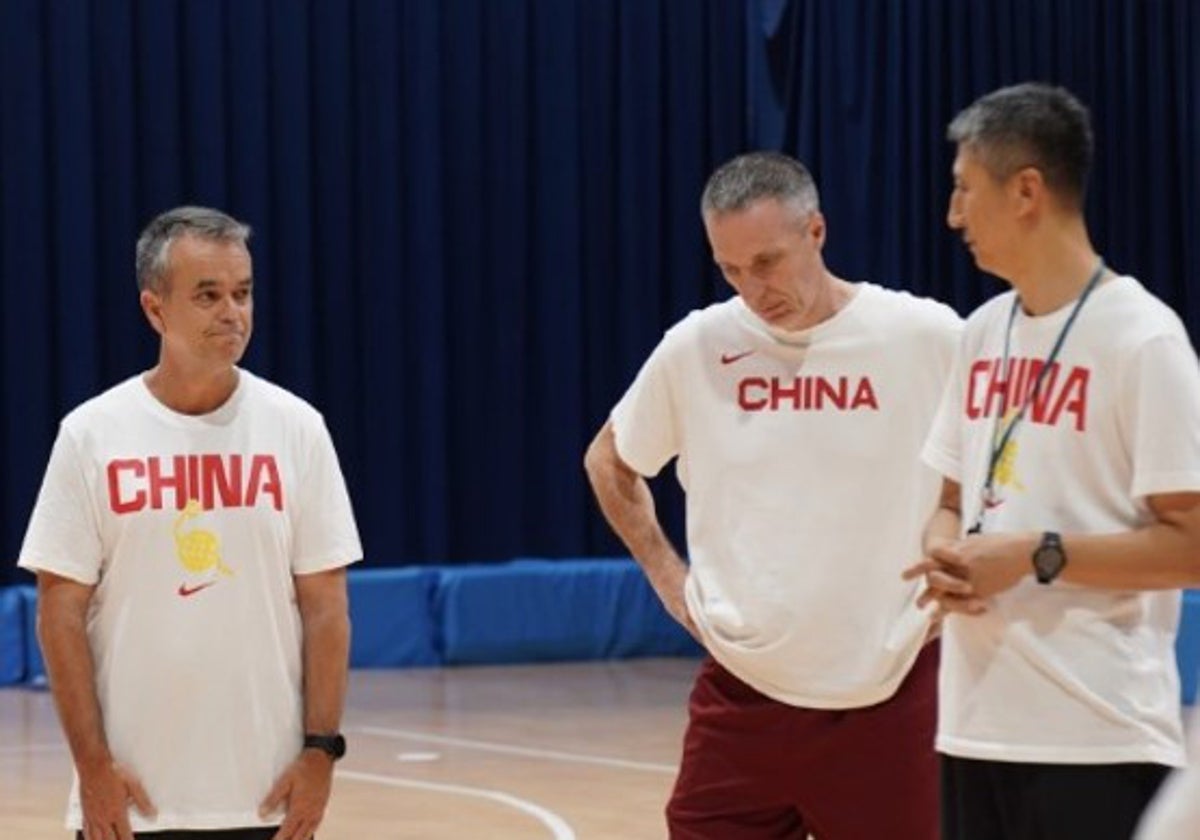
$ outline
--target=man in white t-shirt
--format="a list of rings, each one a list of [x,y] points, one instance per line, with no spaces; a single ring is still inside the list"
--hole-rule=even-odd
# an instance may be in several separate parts
[[[333,764],[346,750],[339,728],[347,676],[349,628],[344,567],[362,554],[346,488],[322,417],[301,399],[237,367],[251,335],[254,281],[245,225],[216,210],[183,206],[154,218],[137,241],[136,268],[142,309],[161,340],[158,364],[77,407],[62,422],[18,562],[38,576],[38,632],[52,691],[76,770],[66,823],[83,840],[220,836],[229,840],[306,840],[322,820],[331,787]]]
[[[672,839],[804,838],[810,833],[825,840],[889,837],[924,840],[937,837],[937,769],[932,744],[937,653],[927,615],[916,606],[919,586],[899,581],[899,571],[920,556],[920,529],[936,501],[937,477],[918,456],[951,366],[960,327],[959,317],[943,305],[865,282],[849,283],[828,271],[821,255],[827,232],[812,177],[799,162],[780,154],[759,152],[738,157],[718,169],[707,182],[701,209],[714,259],[737,296],[689,315],[668,331],[589,448],[585,466],[603,512],[644,570],[667,610],[709,651],[692,692],[681,770],[666,813]],[[660,528],[647,482],[673,457],[687,500],[688,564]]]
[[[937,746],[943,756],[943,824],[946,840],[1026,840],[1030,838],[1126,840],[1169,767],[1184,762],[1174,641],[1180,608],[1180,587],[1200,581],[1200,544],[1195,529],[1200,495],[1200,369],[1180,319],[1136,280],[1108,269],[1090,243],[1082,211],[1093,142],[1087,110],[1067,90],[1027,83],[985,95],[955,118],[948,131],[957,148],[948,222],[961,233],[979,268],[1007,280],[1014,289],[982,305],[967,321],[957,367],[923,454],[944,477],[941,505],[926,529],[927,560],[909,570],[929,583],[926,595],[948,613],[943,634]]]

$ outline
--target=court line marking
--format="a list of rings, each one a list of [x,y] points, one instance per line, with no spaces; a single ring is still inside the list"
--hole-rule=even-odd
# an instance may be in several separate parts
[[[420,790],[475,797],[495,801],[532,816],[548,828],[555,840],[576,840],[576,833],[562,817],[547,809],[534,803],[500,791],[449,784],[414,780],[339,769],[335,772],[337,777],[351,780],[404,788],[414,788]]]
[[[544,824],[552,833],[555,840],[576,840],[576,834],[564,819],[546,808],[503,792],[463,786],[405,779],[339,769],[335,775],[348,779],[397,787],[407,787],[436,792],[469,796],[492,800],[528,814]],[[32,744],[22,746],[0,747],[0,758],[18,758],[33,752],[61,752],[66,750],[66,746],[61,744]]]
[[[507,744],[446,736],[416,731],[370,726],[359,726],[349,729],[353,732],[383,737],[421,741],[503,754],[645,771],[673,775],[679,771],[676,766],[577,753],[524,747]]]

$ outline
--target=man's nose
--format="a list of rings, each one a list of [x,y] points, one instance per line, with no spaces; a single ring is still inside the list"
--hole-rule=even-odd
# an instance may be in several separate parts
[[[955,202],[952,200],[948,207],[946,220],[949,227],[953,229],[960,229],[963,225],[962,215]]]
[[[232,296],[223,296],[218,307],[218,313],[219,317],[230,320],[235,319],[240,308]]]

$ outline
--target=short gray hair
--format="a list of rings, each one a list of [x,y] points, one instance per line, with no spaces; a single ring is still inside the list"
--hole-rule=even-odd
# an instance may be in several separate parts
[[[789,156],[774,151],[757,151],[738,156],[719,167],[709,178],[701,198],[701,210],[703,215],[742,211],[759,200],[772,199],[792,206],[800,216],[806,215],[819,209],[819,194],[812,176],[802,163]]]
[[[1093,156],[1093,136],[1088,109],[1066,89],[1042,83],[1024,83],[999,89],[980,98],[957,115],[948,127],[947,138],[973,153],[993,178],[1003,181],[1022,168],[1033,167],[1039,170],[1050,190],[1077,207],[1082,207]]]
[[[151,221],[143,230],[137,242],[135,260],[136,274],[139,290],[162,291],[162,281],[168,269],[168,249],[172,242],[184,236],[193,236],[204,240],[245,245],[252,233],[251,227],[218,210],[195,206],[182,206],[164,212]]]

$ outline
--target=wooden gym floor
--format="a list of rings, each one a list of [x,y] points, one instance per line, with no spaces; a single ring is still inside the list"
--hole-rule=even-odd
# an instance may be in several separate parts
[[[646,659],[613,662],[352,672],[344,724],[351,750],[338,767],[331,804],[318,840],[430,840],[474,838],[485,840],[636,840],[665,837],[662,813],[678,765],[687,696],[698,661],[687,659]],[[36,840],[70,837],[61,826],[70,779],[70,762],[48,692],[24,689],[0,689],[0,837]]]

